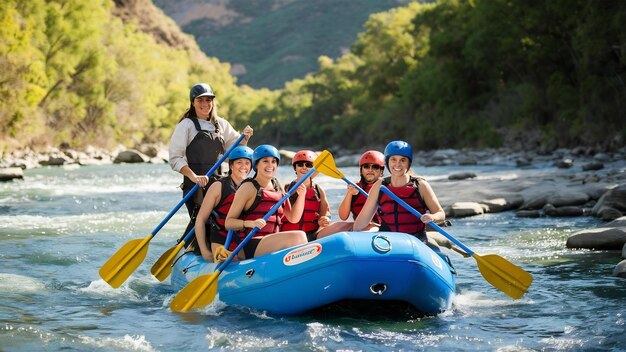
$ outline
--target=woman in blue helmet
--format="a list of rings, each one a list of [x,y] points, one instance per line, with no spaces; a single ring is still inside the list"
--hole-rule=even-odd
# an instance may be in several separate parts
[[[225,228],[225,222],[226,216],[234,198],[237,188],[248,175],[251,169],[253,151],[250,147],[240,145],[233,149],[229,156],[229,172],[228,176],[221,179],[211,185],[206,194],[195,221],[195,232],[196,242],[193,247],[195,252],[201,254],[204,259],[208,261],[214,261],[213,254],[220,251],[218,247],[224,247],[228,230]],[[237,241],[232,241],[229,249],[233,249],[237,246]]]
[[[432,221],[437,223],[445,221],[445,213],[431,187],[424,178],[414,176],[410,169],[413,156],[411,145],[403,141],[392,141],[386,147],[384,153],[386,166],[391,175],[378,180],[371,188],[369,196],[357,218],[354,225],[354,231],[361,231],[366,229],[369,225],[378,208],[381,221],[380,231],[404,232],[413,235],[427,243],[425,224]],[[422,215],[421,221],[415,216],[401,206],[392,198],[380,191],[381,185],[385,185],[391,191],[421,213]]]
[[[254,178],[250,178],[243,181],[235,194],[234,199],[226,218],[226,228],[240,231],[240,240],[243,240],[256,226],[260,229],[239,254],[239,259],[246,259],[270,253],[282,249],[307,243],[306,233],[300,230],[280,231],[282,217],[293,223],[299,222],[304,211],[306,187],[303,183],[296,190],[298,196],[293,205],[287,199],[267,221],[263,219],[269,211],[285,194],[277,179],[274,177],[280,160],[280,156],[276,148],[270,145],[260,145],[254,150],[252,164],[255,174]],[[215,258],[220,261],[225,259],[230,255],[230,251],[224,250],[215,251]]]
[[[180,119],[171,137],[169,147],[169,164],[173,170],[184,175],[182,187],[184,197],[197,183],[201,189],[185,203],[191,220],[184,234],[188,233],[194,225],[193,220],[197,211],[201,204],[204,193],[209,182],[209,178],[205,175],[217,161],[221,155],[237,140],[240,135],[231,125],[228,121],[218,116],[216,104],[214,100],[215,96],[210,86],[204,83],[198,83],[191,87],[189,94],[190,106]],[[253,132],[251,126],[246,126],[242,132],[246,135],[241,144],[246,145]]]

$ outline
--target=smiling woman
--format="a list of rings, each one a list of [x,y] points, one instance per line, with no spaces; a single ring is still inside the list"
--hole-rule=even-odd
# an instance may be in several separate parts
[[[280,201],[285,193],[275,176],[280,160],[280,155],[277,149],[270,145],[260,145],[253,151],[252,166],[256,173],[254,177],[243,181],[235,194],[233,202],[226,217],[226,229],[241,230],[241,236],[245,237],[255,229],[259,229],[256,234],[243,249],[245,259],[255,257],[282,249],[306,243],[306,234],[302,231],[297,230],[287,231],[280,231],[283,216],[291,222],[296,223],[300,221],[304,208],[304,196],[307,188],[301,182],[289,192],[297,192],[298,197],[293,204],[288,200]],[[264,217],[275,205],[279,205],[274,214],[266,219]],[[308,173],[302,180],[303,181],[312,175]]]
[[[184,197],[197,185],[202,188],[202,192],[198,192],[195,197],[191,197],[185,204],[191,220],[184,234],[188,233],[193,227],[197,213],[202,203],[203,196],[210,184],[209,180],[211,176],[206,174],[216,162],[221,154],[235,143],[240,135],[227,120],[218,116],[215,95],[211,87],[205,83],[198,83],[191,87],[189,94],[190,107],[182,116],[171,137],[169,148],[169,163],[172,169],[184,175],[182,187]],[[243,131],[245,137],[242,142],[245,146],[253,133],[251,126],[246,126]]]

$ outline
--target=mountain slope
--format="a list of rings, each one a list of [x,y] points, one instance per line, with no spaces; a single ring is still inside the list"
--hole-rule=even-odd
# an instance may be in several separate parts
[[[406,4],[410,0],[318,0],[314,1],[300,0],[265,0],[261,1],[241,0],[214,0],[210,1],[190,0],[171,1],[165,0],[155,0],[154,3],[177,22],[185,32],[194,36],[200,47],[209,57],[217,57],[220,61],[231,63],[231,73],[237,77],[240,84],[246,84],[254,87],[281,88],[285,82],[297,78],[301,78],[319,68],[317,60],[322,54],[335,59],[349,50],[369,15]]]

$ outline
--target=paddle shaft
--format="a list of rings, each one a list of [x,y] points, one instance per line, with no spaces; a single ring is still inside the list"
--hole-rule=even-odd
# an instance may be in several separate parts
[[[233,229],[229,229],[227,235],[224,246],[225,249],[228,249],[230,245],[233,235]]]
[[[196,184],[170,212],[157,226],[151,233],[154,237],[160,230],[171,218],[182,206],[185,202],[189,200],[198,189],[200,185]],[[205,175],[205,176],[209,176],[213,174],[217,169],[225,160],[228,156],[239,144],[245,137],[245,134],[241,134],[237,140],[233,144]],[[186,240],[191,237],[189,233],[185,237]],[[190,234],[193,235],[193,233]]]
[[[295,191],[298,187],[316,171],[315,168],[311,168],[295,185],[291,187],[281,199],[267,212],[263,218],[266,222],[278,209]],[[250,240],[261,228],[255,227],[252,230],[244,239],[233,251],[228,258],[217,267],[215,271],[219,273],[227,266],[238,253]]]
[[[462,249],[472,257],[475,253],[467,247],[461,242],[451,235],[444,230],[433,221],[428,223],[428,226],[436,230],[447,238]],[[411,206],[388,189],[385,185],[380,186],[380,190],[392,198],[401,205],[407,210],[411,213],[416,216],[421,220],[422,214],[420,213]]]

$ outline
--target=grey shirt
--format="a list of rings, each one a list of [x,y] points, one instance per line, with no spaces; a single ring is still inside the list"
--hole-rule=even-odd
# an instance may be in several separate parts
[[[194,124],[191,119],[186,118],[177,124],[170,140],[169,149],[169,166],[175,171],[179,172],[184,166],[188,165],[186,157],[186,149],[198,132]],[[225,119],[218,117],[217,122],[225,143],[225,149],[230,148],[240,135]],[[215,127],[211,122],[202,119],[198,119],[201,129],[211,132],[215,132]],[[241,144],[246,145],[245,138]]]

